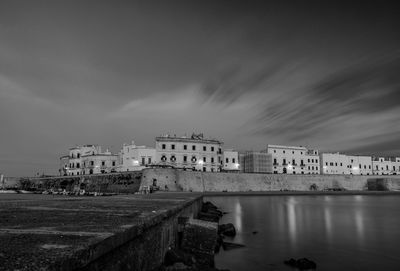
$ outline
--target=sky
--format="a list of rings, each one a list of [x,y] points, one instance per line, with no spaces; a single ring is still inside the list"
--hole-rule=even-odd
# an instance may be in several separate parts
[[[70,147],[86,144],[98,144],[115,152],[119,151],[123,144],[134,140],[137,145],[154,146],[156,136],[163,134],[189,135],[194,132],[222,140],[225,148],[241,150],[262,150],[268,143],[315,148],[321,150],[357,154],[400,156],[400,10],[388,1],[126,1],[39,1],[0,0],[0,172],[8,176],[29,176],[38,173],[57,174],[60,156],[67,154]]]

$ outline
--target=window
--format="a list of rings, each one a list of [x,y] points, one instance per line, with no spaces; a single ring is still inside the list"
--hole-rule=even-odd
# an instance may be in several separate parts
[[[295,163],[295,159],[293,159],[292,162],[293,165],[297,164]]]
[[[301,155],[303,155],[303,152],[301,152]],[[303,174],[303,173],[302,172],[302,174]]]
[[[235,158],[232,158],[232,163],[235,163]]]
[[[103,166],[105,166],[105,161],[102,161],[101,164]]]
[[[206,171],[206,167],[203,167],[203,171],[205,172]]]
[[[316,170],[318,170],[318,166],[316,166]]]
[[[114,161],[112,161],[112,166],[115,166],[116,164],[116,162]]]
[[[79,175],[79,172],[77,172],[77,175]]]
[[[343,166],[342,162],[341,164],[340,162],[340,166]]]
[[[285,150],[283,150],[283,153],[285,153]]]
[[[283,165],[286,165],[286,159],[283,159]]]
[[[229,158],[226,158],[226,163],[229,163]]]
[[[366,169],[366,165],[364,165],[364,169]]]
[[[274,153],[276,153],[276,150],[274,150]]]
[[[145,165],[145,157],[141,157],[141,164],[142,166]]]
[[[211,172],[214,172],[214,168],[211,168]]]
[[[308,170],[310,170],[310,166],[308,166]]]
[[[78,153],[77,156],[77,158],[80,158],[80,153]]]
[[[206,160],[206,157],[203,157],[203,161],[205,164]]]
[[[197,161],[196,156],[192,156],[191,161],[194,163]]]
[[[318,159],[315,159],[315,162],[318,163]]]
[[[272,164],[276,165],[277,164],[277,160],[278,159],[274,158],[274,163]]]
[[[165,155],[162,155],[161,160],[163,162],[165,162],[167,159]]]
[[[93,166],[94,166],[94,161],[90,161],[90,165]],[[91,172],[91,174],[92,174],[92,173]]]
[[[172,144],[171,147],[172,150],[175,150],[175,144]]]
[[[170,160],[171,162],[175,162],[176,160],[176,159],[175,155],[171,155]]]
[[[186,163],[187,161],[187,156],[185,154],[183,157],[183,162]]]
[[[183,145],[183,149],[186,150],[187,150],[187,145]]]
[[[80,163],[77,163],[76,166],[78,168],[80,168]]]
[[[386,170],[389,170],[389,166],[387,164],[386,166]]]
[[[162,149],[166,149],[166,144],[162,144]]]
[[[212,145],[211,150],[213,153],[214,151],[214,147]]]
[[[308,159],[308,163],[310,163],[310,159]]]
[[[151,158],[152,157],[148,157],[148,164],[151,164],[152,163]]]
[[[292,151],[292,154],[294,154],[294,151]]]
[[[314,159],[312,159],[312,163],[314,163]]]
[[[203,146],[203,151],[207,151],[207,147],[205,146]]]
[[[336,167],[338,165],[336,161],[335,164]]]
[[[326,166],[328,166],[328,162],[326,162]]]
[[[192,150],[195,151],[196,150],[196,146],[194,145],[192,145]]]
[[[211,157],[211,163],[214,163],[214,157]]]

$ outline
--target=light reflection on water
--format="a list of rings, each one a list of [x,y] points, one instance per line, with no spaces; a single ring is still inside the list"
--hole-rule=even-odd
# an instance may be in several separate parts
[[[383,196],[372,196],[364,195],[352,196],[345,196],[236,196],[210,197],[205,199],[213,202],[223,210],[229,213],[223,217],[221,223],[234,223],[238,233],[235,238],[226,240],[245,244],[246,248],[227,251],[222,251],[216,258],[217,267],[233,270],[293,270],[282,264],[284,259],[306,257],[316,260],[319,270],[398,270],[398,263],[400,259],[400,251],[397,246],[400,241],[400,197],[391,195]]]

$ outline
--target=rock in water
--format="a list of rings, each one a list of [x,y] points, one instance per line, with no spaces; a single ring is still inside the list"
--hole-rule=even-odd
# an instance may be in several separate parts
[[[229,224],[225,224],[219,225],[218,229],[219,233],[225,235],[225,236],[234,237],[236,235],[236,231],[234,225],[231,223],[227,223]]]
[[[312,270],[316,269],[316,263],[311,260],[307,259],[308,258],[303,258],[296,260],[292,258],[288,260],[283,261],[285,262],[284,263],[290,266],[298,268],[300,270]]]

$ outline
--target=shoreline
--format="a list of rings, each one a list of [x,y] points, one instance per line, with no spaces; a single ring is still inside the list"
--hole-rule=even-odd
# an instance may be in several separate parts
[[[208,196],[273,196],[290,195],[299,196],[320,195],[335,195],[339,196],[354,195],[399,195],[400,197],[400,191],[249,191],[247,192],[203,192],[203,196],[207,197]]]

